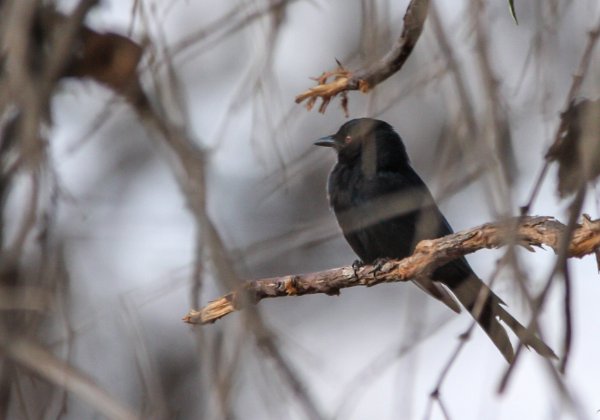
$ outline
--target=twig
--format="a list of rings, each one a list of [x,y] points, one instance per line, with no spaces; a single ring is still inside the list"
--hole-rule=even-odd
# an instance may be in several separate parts
[[[559,258],[556,263],[555,272],[562,272],[565,283],[565,294],[564,298],[565,304],[564,308],[565,312],[565,334],[563,348],[563,355],[559,369],[561,373],[565,373],[568,361],[569,361],[572,341],[572,322],[573,322],[571,305],[572,285],[571,278],[568,266],[567,257],[563,252],[559,252]],[[570,207],[570,214],[566,232],[559,249],[562,251],[567,245],[569,240],[567,235],[575,228],[575,223],[580,214],[585,199],[586,193],[585,183],[580,187]],[[588,220],[588,216],[584,215],[583,219],[585,224]]]
[[[247,7],[232,7],[231,10],[221,17],[202,28],[186,36],[173,44],[170,49],[172,60],[179,59],[180,54],[193,49],[196,55],[209,50],[229,36],[230,36],[245,28],[250,24],[259,19],[277,12],[283,8],[297,1],[298,0],[277,0],[258,6],[250,1]]]
[[[423,29],[429,6],[429,0],[411,0],[408,6],[403,20],[404,24],[401,35],[392,48],[385,56],[371,65],[353,72],[347,70],[338,63],[338,69],[332,72],[325,72],[316,79],[319,84],[296,96],[295,102],[300,103],[307,99],[307,109],[311,110],[319,97],[323,101],[318,111],[324,113],[331,99],[337,95],[352,90],[359,90],[364,93],[372,89],[378,84],[400,70],[410,55]],[[342,104],[347,114],[346,99],[343,95]],[[333,77],[333,81],[328,82],[329,77]]]
[[[499,82],[491,63],[488,41],[488,28],[481,18],[485,13],[485,6],[482,0],[472,0],[470,6],[473,11],[473,18],[475,29],[475,51],[483,83],[483,87],[487,100],[487,117],[490,130],[488,136],[492,147],[496,147],[495,154],[500,164],[501,176],[509,186],[514,180],[513,172],[515,172],[516,162],[515,156],[511,141],[510,125],[499,87]],[[505,199],[511,196],[504,190]],[[512,208],[509,204],[506,208]],[[501,181],[498,186],[502,186]]]
[[[472,103],[469,97],[465,81],[465,75],[461,70],[453,50],[449,42],[449,38],[445,31],[435,3],[431,8],[430,17],[438,47],[443,56],[456,90],[460,103],[460,105],[468,131],[468,136],[472,136],[472,138],[476,138],[478,130]]]
[[[572,344],[573,330],[572,303],[572,281],[567,262],[565,259],[562,269],[565,282],[564,304],[565,326],[565,332],[563,348],[563,356],[558,370],[563,374],[566,372],[566,367],[569,361]]]
[[[426,276],[437,267],[449,261],[484,248],[495,248],[503,245],[517,243],[532,251],[534,246],[546,245],[557,251],[566,226],[551,217],[529,217],[515,218],[503,222],[486,224],[438,239],[421,241],[417,246],[413,255],[402,260],[390,260],[376,266],[367,265],[355,270],[350,266],[313,273],[261,279],[243,283],[231,292],[209,303],[200,310],[191,310],[183,319],[186,323],[197,324],[210,323],[244,307],[245,302],[257,302],[268,297],[297,296],[318,293],[337,295],[342,288],[361,286],[371,286],[382,283],[406,281],[419,276]],[[580,257],[592,253],[600,244],[600,220],[593,221],[585,218],[583,225],[575,228],[568,250],[568,257]]]
[[[565,110],[568,109],[569,105],[578,94],[591,62],[593,52],[596,44],[600,38],[600,19],[592,31],[589,32],[589,38],[579,64],[576,72],[573,76],[573,80],[565,102]]]
[[[530,211],[532,206],[535,201],[540,190],[549,168],[549,161],[545,160],[544,164],[539,174],[536,179],[528,200],[526,204],[520,207],[520,213],[523,215],[527,215]]]

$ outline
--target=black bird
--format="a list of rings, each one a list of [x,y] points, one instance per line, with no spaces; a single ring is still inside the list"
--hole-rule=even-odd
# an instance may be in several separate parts
[[[333,148],[337,152],[338,160],[329,177],[328,184],[329,199],[345,238],[363,263],[373,263],[380,259],[391,258],[400,259],[411,255],[420,240],[438,238],[452,233],[452,229],[434,201],[426,185],[411,166],[405,147],[400,137],[388,123],[370,118],[362,118],[348,121],[333,135],[321,138],[314,144]],[[461,304],[469,311],[510,364],[514,358],[514,351],[506,331],[499,321],[503,321],[525,345],[533,348],[542,356],[556,358],[554,352],[536,336],[531,333],[503,308],[504,302],[497,296],[478,278],[464,258],[460,258],[443,265],[434,271],[430,279],[417,279],[413,281],[426,292],[443,302],[456,312],[460,312],[460,307],[447,289],[451,291]]]

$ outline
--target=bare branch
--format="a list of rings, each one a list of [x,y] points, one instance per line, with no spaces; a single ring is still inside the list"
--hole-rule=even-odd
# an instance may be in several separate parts
[[[252,301],[256,303],[265,298],[323,293],[338,296],[340,289],[358,286],[373,286],[381,283],[406,281],[421,276],[427,276],[437,267],[449,261],[484,248],[496,248],[504,245],[516,243],[532,251],[534,246],[547,245],[556,251],[566,226],[551,217],[539,216],[527,216],[506,221],[487,224],[437,239],[421,241],[412,256],[399,260],[391,260],[378,264],[364,266],[356,269],[351,266],[336,268],[314,273],[268,278],[245,282],[235,290],[209,303],[199,311],[191,310],[183,319],[186,323],[197,324],[205,324],[213,322],[235,311],[243,308],[245,302]],[[583,224],[575,228],[567,256],[580,258],[593,252],[600,244],[600,220],[591,220],[588,216],[584,216]]]
[[[300,103],[308,99],[307,109],[311,110],[319,97],[323,100],[318,112],[324,113],[331,99],[338,94],[353,90],[359,90],[364,93],[372,89],[378,84],[400,70],[410,55],[423,29],[429,6],[429,0],[411,0],[408,6],[403,20],[404,24],[401,35],[392,48],[385,56],[368,67],[352,72],[345,69],[340,65],[335,72],[324,72],[320,77],[316,78],[318,85],[296,96],[295,102]],[[347,114],[346,100],[344,96],[342,102],[344,110]],[[326,81],[333,76],[333,82]]]

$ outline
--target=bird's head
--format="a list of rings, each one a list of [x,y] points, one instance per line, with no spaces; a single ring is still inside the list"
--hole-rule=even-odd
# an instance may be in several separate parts
[[[346,164],[356,164],[361,162],[362,166],[374,164],[374,170],[391,169],[409,164],[409,159],[404,145],[400,137],[395,131],[392,126],[383,121],[369,118],[362,118],[349,121],[342,125],[335,134],[321,138],[313,144],[328,147],[335,149],[338,155],[338,162]]]

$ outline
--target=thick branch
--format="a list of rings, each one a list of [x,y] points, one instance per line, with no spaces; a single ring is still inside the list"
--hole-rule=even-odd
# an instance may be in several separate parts
[[[411,0],[408,6],[403,20],[404,24],[401,35],[392,48],[383,58],[367,67],[353,72],[348,71],[341,66],[334,72],[324,72],[320,77],[316,78],[318,85],[296,96],[295,103],[301,103],[308,98],[307,107],[310,111],[316,102],[317,98],[321,98],[323,102],[318,111],[323,113],[331,99],[338,94],[351,90],[359,90],[365,93],[398,71],[404,64],[410,55],[423,29],[429,6],[429,0]],[[345,99],[342,103],[347,114]],[[328,82],[329,77],[333,77],[333,81]]]
[[[551,217],[524,216],[503,222],[485,224],[474,228],[433,240],[425,240],[420,242],[411,256],[401,260],[390,260],[375,265],[366,265],[356,269],[351,266],[331,269],[319,272],[299,275],[292,275],[249,281],[242,284],[235,290],[209,303],[199,311],[191,310],[183,319],[186,323],[197,324],[204,324],[213,322],[241,308],[243,303],[251,301],[256,303],[265,298],[287,296],[297,296],[320,293],[338,296],[340,289],[357,286],[372,286],[380,283],[405,281],[430,274],[435,268],[449,261],[484,248],[495,248],[509,244],[518,244],[533,252],[534,245],[539,247],[546,245],[556,251],[565,226]],[[600,220],[591,220],[588,216],[584,216],[583,224],[575,229],[568,253],[570,257],[580,258],[595,251],[600,245]]]

